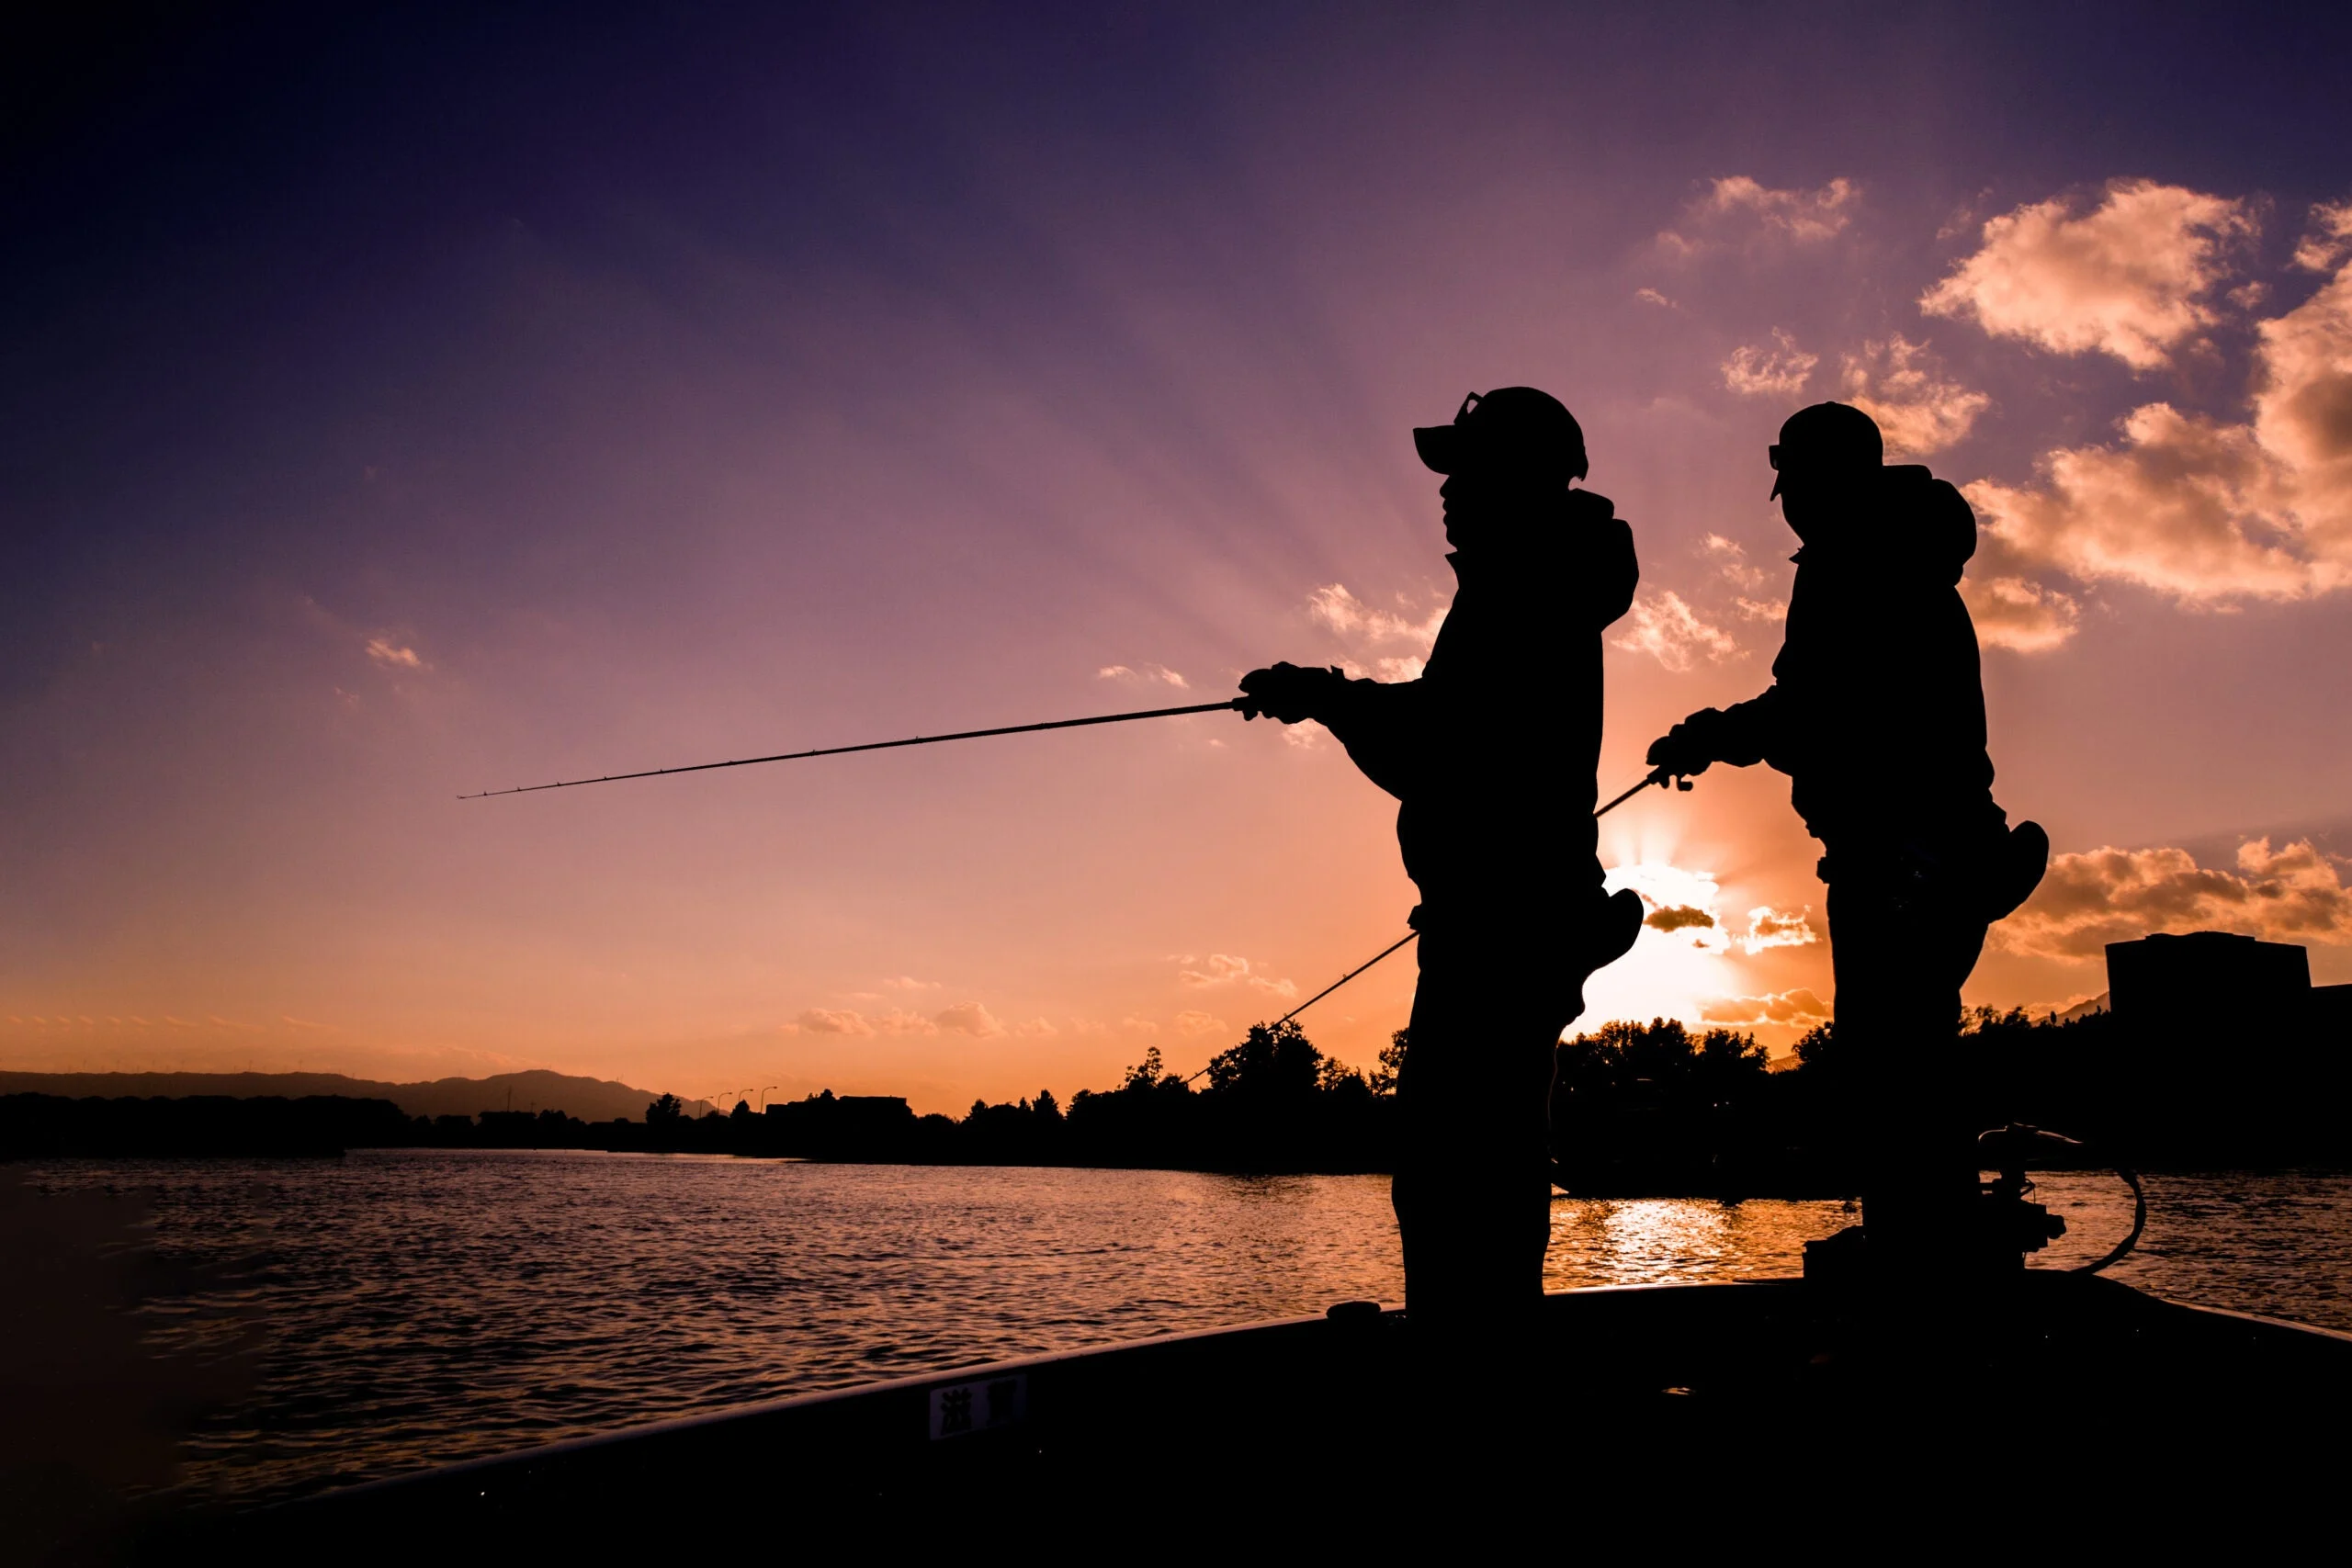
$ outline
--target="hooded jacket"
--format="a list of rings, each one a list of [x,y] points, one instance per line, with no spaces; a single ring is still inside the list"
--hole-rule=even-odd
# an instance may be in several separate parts
[[[1871,854],[1905,844],[1945,853],[1986,841],[2007,820],[1994,801],[1978,642],[1957,584],[1977,542],[1973,513],[1958,490],[1917,465],[1883,468],[1870,491],[1804,529],[1783,642],[1768,692],[1705,719],[1705,740],[1719,760],[1741,766],[1761,761],[1792,777],[1792,802],[1813,834],[1838,853]]]
[[[1397,830],[1404,862],[1430,917],[1523,920],[1549,905],[1572,920],[1586,918],[1574,889],[1600,887],[1593,809],[1602,716],[1602,630],[1629,609],[1639,575],[1632,535],[1603,497],[1574,491],[1566,505],[1448,556],[1458,591],[1420,677],[1403,682],[1347,680],[1321,716],[1367,777],[1400,801]]]

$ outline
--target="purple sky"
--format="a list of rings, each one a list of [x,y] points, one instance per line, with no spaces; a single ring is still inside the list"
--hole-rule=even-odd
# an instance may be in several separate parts
[[[1281,656],[1408,673],[1448,592],[1434,489],[1407,434],[1493,384],[1544,385],[1585,422],[1597,488],[1634,525],[1645,585],[1611,650],[1604,795],[1638,777],[1645,741],[1683,712],[1762,689],[1790,570],[1762,448],[1794,406],[1849,396],[1973,500],[1986,531],[1968,591],[1984,635],[1998,797],[2068,857],[1978,970],[1971,1001],[2058,1007],[2104,988],[2099,942],[2158,929],[2231,928],[2312,944],[2319,979],[2352,980],[2352,123],[2335,79],[2346,28],[2286,10],[1656,7],[1577,18],[1558,7],[854,8],[737,24],[565,10],[251,17],[134,43],[71,37],[17,70],[46,85],[9,131],[8,368],[0,464],[0,1066],[332,1068],[401,1078],[539,1065],[704,1095],[735,1087],[908,1092],[922,1109],[1107,1083],[1153,1043],[1183,1070],[1393,940],[1410,904],[1382,797],[1323,735],[1216,716],[459,804],[458,792],[591,773],[1226,696],[1239,671]],[[1781,1050],[1832,1002],[1813,856],[1779,776],[1757,769],[1632,803],[1603,826],[1603,859],[1671,919],[1593,987],[1591,1014],[1739,1021]],[[1359,1064],[1403,1021],[1413,973],[1399,958],[1306,1016],[1317,1042]]]

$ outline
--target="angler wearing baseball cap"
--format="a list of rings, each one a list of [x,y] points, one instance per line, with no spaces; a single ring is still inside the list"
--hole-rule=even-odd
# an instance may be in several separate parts
[[[1792,804],[1824,847],[1839,1056],[1856,1065],[1867,1251],[1897,1268],[1952,1266],[1985,1234],[1973,1134],[1943,1078],[1965,983],[1989,928],[2030,896],[2047,862],[2048,837],[2030,821],[2011,829],[1994,797],[1977,637],[1956,585],[1977,541],[1973,512],[1958,491],[1920,466],[1885,466],[1880,428],[1862,410],[1833,402],[1809,406],[1788,418],[1770,453],[1784,519],[1802,542],[1773,686],[1753,701],[1693,714],[1650,747],[1648,761],[1678,775],[1762,761],[1792,777]]]
[[[1397,829],[1406,870],[1419,886],[1419,975],[1398,1093],[1405,1134],[1392,1191],[1404,1248],[1408,1305],[1417,1323],[1493,1325],[1537,1303],[1549,1231],[1548,1097],[1558,1035],[1582,1012],[1584,981],[1631,946],[1643,919],[1638,895],[1604,896],[1592,814],[1602,713],[1601,630],[1628,611],[1639,574],[1631,534],[1605,497],[1571,487],[1589,471],[1581,429],[1564,405],[1542,390],[1519,386],[1467,397],[1451,423],[1414,431],[1422,462],[1447,478],[1439,491],[1458,592],[1419,678],[1387,683],[1283,663],[1243,677],[1248,716],[1323,722],[1369,779],[1400,801]]]

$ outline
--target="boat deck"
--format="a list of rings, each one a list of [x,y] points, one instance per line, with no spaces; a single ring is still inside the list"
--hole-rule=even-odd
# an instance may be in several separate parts
[[[856,1547],[933,1540],[978,1551],[993,1536],[1074,1540],[1107,1530],[1149,1554],[1278,1537],[1376,1544],[1402,1530],[1560,1529],[1570,1509],[1583,1529],[1735,1528],[1764,1509],[1852,1510],[1923,1509],[1966,1531],[2162,1517],[2177,1529],[2334,1517],[2352,1393],[2352,1336],[2161,1301],[2102,1279],[2030,1271],[1982,1296],[1862,1296],[1794,1280],[1579,1291],[1546,1297],[1538,1344],[1449,1343],[1433,1358],[1401,1313],[1353,1303],[1320,1315],[1012,1360],[665,1423],[357,1487],[221,1526],[266,1559],[311,1552],[403,1561],[455,1544],[599,1557],[629,1542]]]

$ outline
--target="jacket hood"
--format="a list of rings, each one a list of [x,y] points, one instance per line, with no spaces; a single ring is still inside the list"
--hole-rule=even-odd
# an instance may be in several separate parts
[[[1873,484],[1846,504],[1825,509],[1801,527],[1791,524],[1805,545],[1798,558],[1922,575],[1945,584],[1957,584],[1978,543],[1974,513],[1959,491],[1921,465],[1893,465],[1881,469]]]

